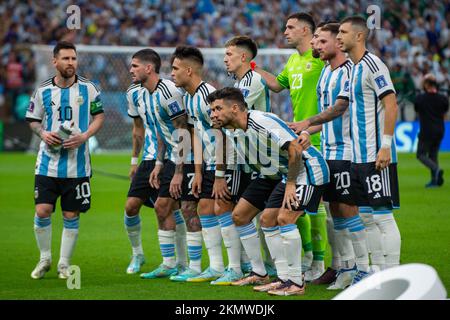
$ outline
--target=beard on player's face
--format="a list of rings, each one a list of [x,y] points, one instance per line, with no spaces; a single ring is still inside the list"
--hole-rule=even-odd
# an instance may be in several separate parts
[[[73,77],[76,71],[76,68],[73,66],[69,66],[71,67],[59,67],[57,68],[62,77],[67,79]]]

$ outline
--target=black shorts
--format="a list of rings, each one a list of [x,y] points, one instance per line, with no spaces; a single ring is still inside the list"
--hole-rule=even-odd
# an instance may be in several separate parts
[[[330,171],[330,183],[326,185],[325,190],[323,196],[323,200],[329,202],[335,202],[344,203],[350,205],[354,205],[355,203],[352,193],[351,184],[351,174],[350,176],[351,161],[341,160],[326,160]]]
[[[193,195],[192,190],[192,186],[195,173],[195,169],[194,164],[184,164],[183,169],[182,196],[179,200],[184,201],[198,201],[198,199]],[[162,175],[160,179],[160,187],[158,197],[165,198],[172,198],[169,191],[170,189],[170,184],[175,172],[176,165],[171,161],[166,161],[164,166]]]
[[[358,206],[379,207],[387,207],[391,209],[399,208],[400,204],[399,199],[399,191],[397,171],[397,164],[390,164],[389,167],[381,171],[376,170],[374,161],[370,163],[364,163],[360,164],[354,163],[351,164],[351,186],[355,201]]]
[[[266,208],[266,202],[267,202],[272,192],[281,180],[282,179],[273,179],[257,177],[256,179],[252,180],[241,196],[255,207],[262,211]]]
[[[298,201],[300,201],[300,205],[293,208],[293,211],[304,211],[310,214],[316,214],[322,196],[326,186],[324,185],[319,186],[311,185],[296,185],[296,193]],[[284,197],[285,193],[286,184],[284,182],[280,182],[275,188],[270,196],[266,206],[266,208],[274,208],[278,209],[282,207]],[[287,206],[284,207],[287,209]]]
[[[89,210],[91,202],[90,179],[89,177],[77,178],[58,178],[39,175],[35,175],[35,204],[53,204],[53,213],[55,210],[55,205],[58,197],[61,196],[61,208],[63,211],[76,212],[85,212]]]
[[[226,170],[225,177],[228,188],[231,194],[231,201],[237,204],[237,202],[251,181],[251,174],[249,174],[239,170]],[[209,170],[207,171],[203,171],[202,184],[202,191],[200,194],[200,199],[213,199],[212,195],[213,187],[215,179],[215,170]]]
[[[149,183],[149,177],[155,166],[155,160],[145,160],[140,163],[134,176],[131,182],[127,197],[134,197],[142,199],[144,201],[144,205],[148,207],[153,208],[157,198],[158,194],[158,190],[151,187]]]

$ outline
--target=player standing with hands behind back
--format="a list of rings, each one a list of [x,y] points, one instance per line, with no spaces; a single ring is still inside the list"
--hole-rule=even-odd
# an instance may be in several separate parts
[[[68,42],[58,42],[53,51],[53,64],[56,70],[56,75],[41,84],[35,91],[26,114],[26,118],[30,123],[31,130],[42,139],[37,159],[35,173],[35,210],[34,227],[37,244],[40,251],[40,260],[31,274],[32,279],[41,279],[51,268],[51,215],[54,211],[57,198],[61,195],[61,204],[64,220],[64,227],[62,235],[60,257],[57,270],[60,279],[65,279],[69,276],[68,269],[78,236],[79,220],[79,212],[86,212],[90,207],[90,178],[91,174],[90,155],[87,140],[101,128],[104,121],[103,109],[98,88],[90,81],[76,74],[77,66],[77,55],[75,46]],[[66,129],[63,136],[60,128],[63,124]],[[67,137],[72,132],[68,138],[63,140],[60,136]],[[93,120],[90,124],[90,114]]]

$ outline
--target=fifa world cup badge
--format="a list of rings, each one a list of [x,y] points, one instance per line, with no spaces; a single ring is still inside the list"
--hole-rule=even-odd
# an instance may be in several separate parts
[[[83,96],[78,96],[77,99],[77,103],[80,105],[82,105],[84,102]]]

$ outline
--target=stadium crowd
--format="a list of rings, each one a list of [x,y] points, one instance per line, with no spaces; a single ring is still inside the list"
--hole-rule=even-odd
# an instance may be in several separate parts
[[[449,45],[450,1],[426,1],[422,0],[404,1],[346,1],[312,0],[301,1],[287,0],[274,1],[266,0],[243,1],[229,0],[216,1],[208,0],[194,0],[184,1],[181,7],[178,1],[115,0],[106,2],[95,0],[78,0],[77,4],[81,10],[81,30],[68,30],[66,26],[67,16],[66,9],[73,3],[67,0],[35,1],[6,0],[0,3],[0,16],[2,20],[0,31],[0,112],[5,120],[9,120],[20,103],[21,93],[30,91],[34,84],[34,62],[30,48],[31,44],[54,44],[59,40],[67,40],[78,44],[167,47],[185,44],[200,47],[221,47],[228,39],[237,34],[250,35],[261,48],[282,48],[287,46],[283,33],[285,22],[283,18],[292,12],[303,11],[310,12],[316,21],[339,20],[345,15],[364,14],[369,5],[378,5],[381,9],[380,29],[372,34],[368,48],[387,63],[400,99],[412,100],[416,91],[421,89],[422,77],[429,72],[434,73],[442,91],[447,91],[450,86],[450,49]],[[5,105],[14,105],[6,110]]]

